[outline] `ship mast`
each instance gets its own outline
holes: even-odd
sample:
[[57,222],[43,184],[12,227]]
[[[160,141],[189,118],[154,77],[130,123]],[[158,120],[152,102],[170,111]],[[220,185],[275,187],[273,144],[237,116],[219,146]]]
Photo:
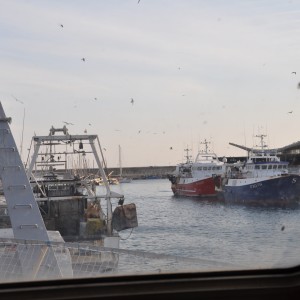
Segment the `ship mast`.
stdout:
[[265,146],[264,137],[265,137],[267,136],[262,134],[260,135],[256,135],[256,137],[260,138],[260,145],[262,152],[267,146],[266,144]]
[[[208,152],[208,144],[210,144],[210,142],[208,142],[205,138],[204,142],[200,142],[200,144],[204,144],[205,146],[205,148],[204,153],[207,154]],[[206,161],[208,158],[209,157],[206,157]]]
[[188,148],[188,145],[186,149],[183,150],[187,153],[186,154],[184,157],[188,160],[186,160],[186,163],[190,163],[191,161],[192,156],[190,154],[189,156],[189,151],[190,151],[192,150]]

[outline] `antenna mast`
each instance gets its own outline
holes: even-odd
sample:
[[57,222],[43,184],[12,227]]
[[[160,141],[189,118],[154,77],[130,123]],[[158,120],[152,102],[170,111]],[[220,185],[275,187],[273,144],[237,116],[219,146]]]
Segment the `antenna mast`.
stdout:
[[185,158],[188,160],[185,162],[190,163],[191,161],[191,160],[192,156],[190,154],[189,156],[189,151],[190,151],[192,150],[188,148],[188,145],[186,149],[183,150],[186,152]]

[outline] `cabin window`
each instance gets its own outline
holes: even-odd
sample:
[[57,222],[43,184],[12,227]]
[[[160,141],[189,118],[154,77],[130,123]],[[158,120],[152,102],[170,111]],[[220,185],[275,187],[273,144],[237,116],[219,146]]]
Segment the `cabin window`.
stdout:
[[272,165],[268,165],[268,169],[272,169],[273,166]]
[[282,165],[278,165],[278,169],[282,169]]
[[211,167],[206,168],[209,170],[211,170]]
[[263,165],[262,168],[263,170],[267,169],[267,165]]
[[201,171],[202,169],[202,167],[198,167],[197,170]]
[[266,158],[256,158],[256,160],[254,161],[259,162],[266,162]]
[[277,165],[273,165],[273,169],[277,169]]
[[212,170],[216,170],[216,167],[214,166],[213,165]]
[[207,167],[203,167],[203,170],[207,170]]
[[256,164],[255,169],[260,169],[260,167],[261,166],[257,165]]

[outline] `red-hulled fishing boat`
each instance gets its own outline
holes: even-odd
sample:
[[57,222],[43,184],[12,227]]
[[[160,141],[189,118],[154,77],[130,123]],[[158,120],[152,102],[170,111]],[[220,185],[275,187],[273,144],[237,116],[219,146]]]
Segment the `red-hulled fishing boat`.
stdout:
[[215,153],[208,151],[208,143],[206,140],[202,143],[205,145],[205,150],[198,153],[194,162],[190,160],[190,156],[188,154],[189,149],[186,149],[187,153],[186,157],[187,161],[176,166],[176,170],[170,176],[169,174],[169,179],[172,183],[171,187],[173,192],[175,196],[194,196],[198,197],[200,196],[204,197],[217,196],[219,188],[221,187],[221,179],[223,174],[225,174],[225,161],[220,161]]

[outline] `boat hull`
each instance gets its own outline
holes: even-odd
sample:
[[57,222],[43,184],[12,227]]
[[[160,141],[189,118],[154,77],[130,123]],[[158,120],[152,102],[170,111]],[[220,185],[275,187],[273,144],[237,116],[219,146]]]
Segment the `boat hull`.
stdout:
[[216,188],[217,187],[219,182],[220,182],[220,177],[209,177],[211,178],[207,178],[191,182],[185,183],[176,182],[172,184],[171,188],[175,196],[202,197],[215,197],[219,194]]
[[240,203],[257,205],[268,205],[273,204],[277,205],[296,204],[300,203],[300,175],[284,175],[286,176],[276,177],[254,182],[253,181],[249,184],[238,185],[238,181],[232,181],[231,185],[227,185],[223,186],[223,195],[225,202],[236,203]]

